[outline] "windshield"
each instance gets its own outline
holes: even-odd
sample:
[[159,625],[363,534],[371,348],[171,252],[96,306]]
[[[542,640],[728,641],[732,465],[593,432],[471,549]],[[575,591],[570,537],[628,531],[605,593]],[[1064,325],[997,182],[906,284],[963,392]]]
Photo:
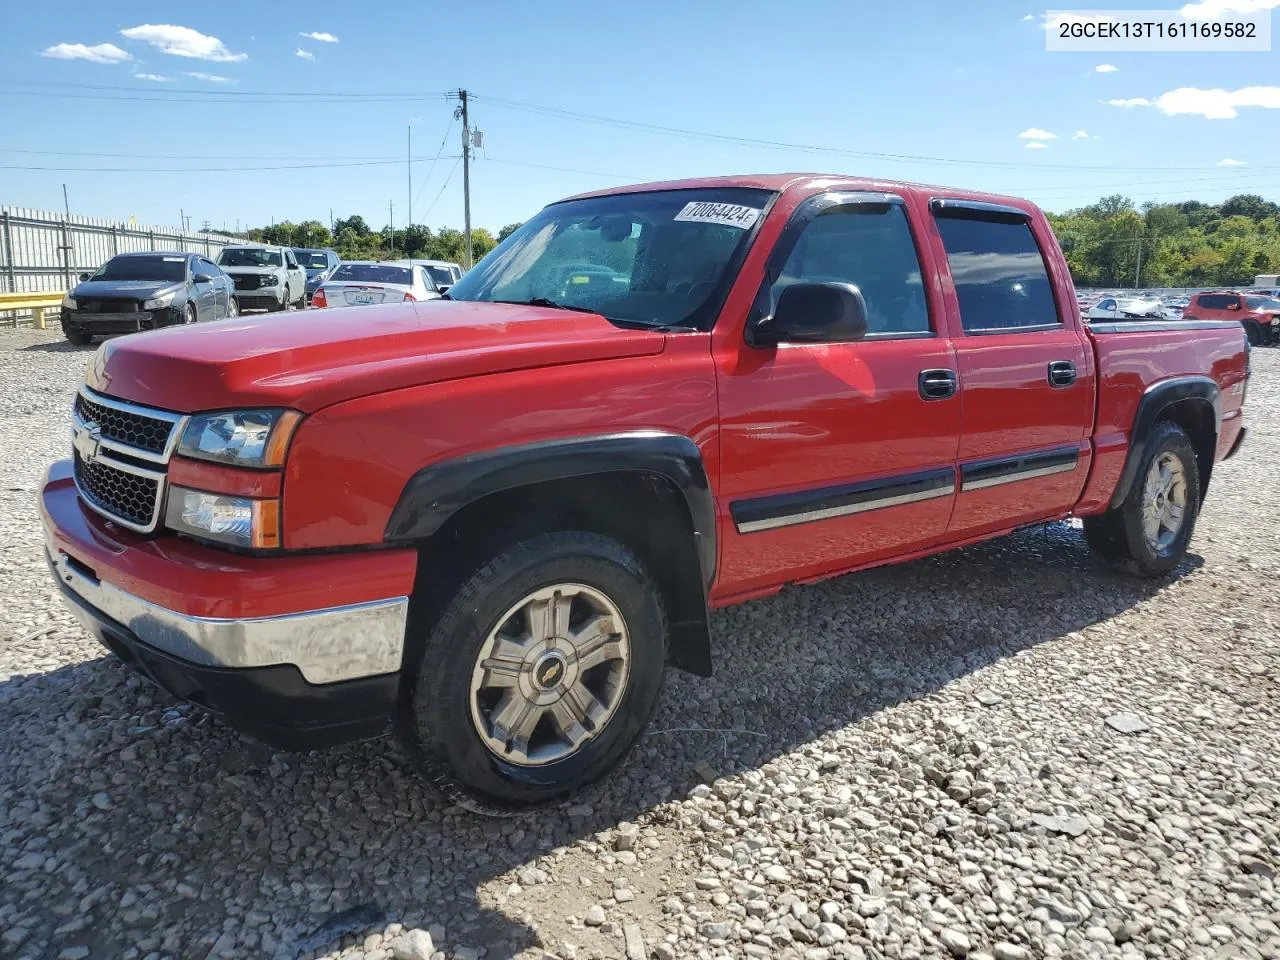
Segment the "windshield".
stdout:
[[627,193],[560,203],[547,207],[510,236],[448,291],[454,300],[501,302],[541,302],[598,312],[612,320],[658,326],[695,326],[707,330],[771,193],[762,190],[721,188]]
[[412,286],[412,278],[410,268],[377,264],[348,263],[340,265],[330,277],[330,281],[343,282],[363,282]]
[[426,265],[425,269],[436,284],[448,286],[455,282],[452,271],[447,268],[438,266]]
[[216,261],[218,265],[226,267],[277,267],[281,265],[281,253],[277,250],[269,250],[258,248],[224,248],[219,253]]
[[1250,296],[1245,298],[1247,307],[1251,310],[1280,310],[1280,299]]
[[114,258],[106,263],[92,276],[91,280],[111,280],[164,281],[179,282],[186,279],[186,256],[124,256]]
[[304,269],[311,270],[323,270],[328,268],[328,263],[325,251],[306,250],[294,248],[293,251],[299,263]]

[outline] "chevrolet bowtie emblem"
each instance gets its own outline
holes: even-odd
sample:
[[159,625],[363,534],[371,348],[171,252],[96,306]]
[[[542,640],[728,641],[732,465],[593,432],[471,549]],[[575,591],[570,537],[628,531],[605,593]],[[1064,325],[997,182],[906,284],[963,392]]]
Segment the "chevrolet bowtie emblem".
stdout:
[[90,464],[96,460],[100,447],[102,434],[99,424],[89,422],[81,429],[76,430],[73,440],[73,445],[83,463]]

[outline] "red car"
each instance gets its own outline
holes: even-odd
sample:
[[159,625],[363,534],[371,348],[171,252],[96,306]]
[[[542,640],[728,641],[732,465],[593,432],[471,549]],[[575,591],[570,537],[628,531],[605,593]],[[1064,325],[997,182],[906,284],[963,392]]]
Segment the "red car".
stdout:
[[1182,561],[1216,463],[1240,446],[1248,362],[1238,323],[1081,322],[1067,266],[1041,210],[1023,200],[893,182],[810,175],[763,175],[632,186],[553,203],[523,225],[439,300],[164,330],[107,342],[93,358],[75,405],[73,456],[51,466],[41,496],[50,563],[68,601],[103,644],[163,687],[276,745],[308,747],[397,730],[431,776],[508,803],[544,801],[601,774],[626,754],[653,710],[666,663],[703,675],[711,671],[708,611],[801,584],[982,541],[1031,524],[1083,516],[1089,545],[1142,576],[1166,575]]
[[1250,345],[1266,345],[1280,343],[1280,299],[1264,295],[1241,294],[1236,292],[1215,292],[1195,294],[1183,314],[1183,320],[1226,320],[1239,322],[1244,326]]

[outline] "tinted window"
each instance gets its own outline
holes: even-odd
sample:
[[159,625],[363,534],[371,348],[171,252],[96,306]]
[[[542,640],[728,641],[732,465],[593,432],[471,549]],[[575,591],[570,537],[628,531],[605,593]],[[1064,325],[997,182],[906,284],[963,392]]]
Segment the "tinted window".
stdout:
[[425,269],[437,285],[452,285],[455,281],[452,271],[445,267],[427,265]]
[[328,280],[336,282],[363,282],[411,285],[412,279],[410,270],[405,267],[376,264],[344,263],[338,267]]
[[937,218],[937,225],[944,243],[959,302],[963,327],[966,331],[1009,330],[1060,323],[1044,260],[1027,223],[1020,220],[1012,222],[946,216]]
[[774,308],[785,287],[798,282],[841,282],[856,285],[866,301],[868,334],[920,333],[931,330],[919,263],[904,208],[896,203],[877,206],[847,206],[828,209],[806,224],[771,291]]
[[1107,311],[1115,310],[1117,306],[1117,302],[1112,299],[1107,299],[1102,301],[1097,305],[1099,309]]
[[510,235],[448,291],[453,300],[515,302],[549,299],[559,304],[593,310],[624,324],[711,326],[726,284],[771,196],[765,191],[731,188],[635,192],[572,200],[550,205]]
[[1275,310],[1280,309],[1280,300],[1265,297],[1255,296],[1245,297],[1246,307],[1251,310]]
[[293,248],[292,253],[301,266],[309,270],[325,270],[329,265],[329,256],[325,251],[319,250],[301,249]]
[[153,256],[143,256],[131,255],[116,257],[104,264],[90,279],[95,280],[119,280],[184,281],[187,275],[187,257],[178,255],[174,256],[157,255]]
[[284,252],[286,265],[291,268],[295,268],[298,266],[298,262],[294,255],[292,250],[286,249]]
[[219,252],[217,263],[224,267],[281,267],[281,256],[279,250],[270,250],[259,248],[240,248],[228,247]]
[[1228,305],[1234,298],[1224,295],[1207,294],[1199,297],[1196,305],[1206,309],[1226,309]]

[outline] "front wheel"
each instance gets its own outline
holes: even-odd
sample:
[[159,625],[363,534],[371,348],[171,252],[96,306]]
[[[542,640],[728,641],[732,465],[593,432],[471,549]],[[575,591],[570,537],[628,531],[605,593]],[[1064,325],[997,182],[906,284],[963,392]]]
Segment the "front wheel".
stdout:
[[624,757],[649,719],[660,689],[666,652],[666,617],[658,590],[640,560],[618,541],[586,531],[539,535],[502,549],[466,580],[428,630],[409,701],[399,724],[401,736],[433,777],[510,806],[546,801],[565,794],[605,773]]
[[238,300],[233,297],[229,299],[226,314],[226,318],[231,319],[239,316],[239,311]]
[[1084,518],[1085,539],[1094,551],[1141,577],[1157,577],[1171,573],[1185,557],[1201,501],[1201,488],[1197,458],[1187,434],[1175,423],[1161,420],[1152,430],[1132,485],[1123,503],[1103,514]]
[[77,346],[86,346],[92,344],[93,336],[90,331],[80,328],[64,326],[63,330],[65,339],[70,343]]
[[1264,341],[1264,337],[1262,329],[1260,325],[1253,321],[1245,321],[1243,324],[1248,342],[1252,346],[1260,346]]
[[197,322],[197,313],[194,305],[188,302],[183,308],[181,323],[185,325],[193,324]]

